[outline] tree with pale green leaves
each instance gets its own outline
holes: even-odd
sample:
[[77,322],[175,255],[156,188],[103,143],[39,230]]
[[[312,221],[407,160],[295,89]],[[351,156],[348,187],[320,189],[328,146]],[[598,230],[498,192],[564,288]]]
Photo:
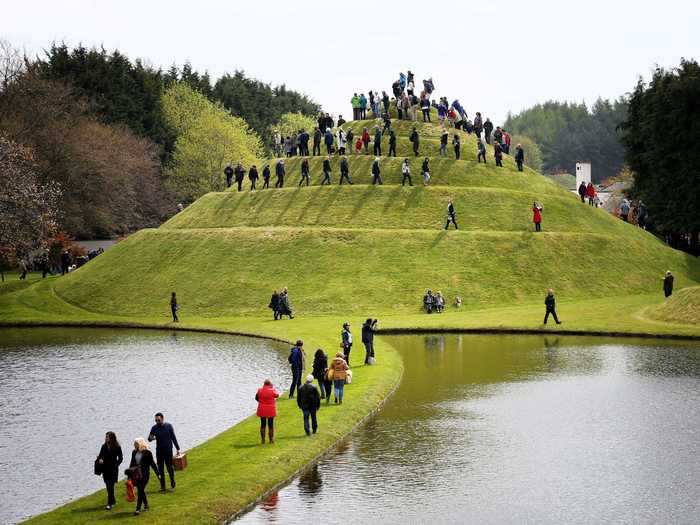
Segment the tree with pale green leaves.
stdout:
[[232,116],[225,108],[208,100],[205,96],[184,83],[178,83],[170,86],[163,96],[162,103],[165,120],[177,133],[174,153],[170,165],[166,171],[169,185],[179,198],[185,201],[192,201],[209,191],[222,191],[225,187],[223,170],[228,162],[234,164],[240,161],[246,168],[263,158],[263,148],[259,136],[240,118]]
[[312,134],[317,124],[316,119],[298,112],[289,112],[282,115],[277,123],[270,128],[270,134],[274,133],[274,131],[278,131],[284,137],[298,133],[299,130],[304,129],[307,133]]

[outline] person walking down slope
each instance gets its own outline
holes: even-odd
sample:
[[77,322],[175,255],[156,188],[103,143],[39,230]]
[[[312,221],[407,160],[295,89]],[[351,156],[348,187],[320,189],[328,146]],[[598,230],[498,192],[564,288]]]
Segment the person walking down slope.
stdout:
[[295,346],[291,348],[288,360],[291,366],[292,376],[292,382],[290,389],[289,398],[293,399],[295,390],[301,386],[301,381],[305,358],[303,348],[303,340],[297,340]]
[[276,164],[276,175],[277,179],[275,184],[275,188],[283,188],[284,186],[285,168],[284,164],[284,160],[280,159]]
[[420,140],[419,135],[415,126],[414,126],[412,131],[409,137],[410,142],[412,143],[414,155],[417,157],[419,153],[419,144]]
[[255,399],[258,403],[256,414],[260,419],[261,424],[260,429],[261,443],[265,445],[266,426],[268,432],[270,445],[274,443],[274,419],[276,416],[276,400],[280,395],[274,388],[271,379],[265,379],[262,387],[256,391]]
[[331,179],[330,177],[331,173],[331,167],[330,156],[328,156],[324,159],[322,169],[324,176],[323,181],[322,179],[321,185],[331,185]]
[[151,452],[148,448],[146,441],[142,438],[137,438],[134,442],[134,449],[132,453],[129,469],[127,471],[137,490],[137,505],[134,514],[139,516],[142,506],[145,511],[149,509],[146,493],[146,487],[150,479],[150,471],[152,468],[158,478],[160,475]]
[[392,156],[396,157],[396,141],[397,141],[395,132],[392,128],[389,131],[389,151],[388,156]]
[[538,203],[534,201],[532,210],[533,212],[533,222],[535,225],[535,231],[540,233],[541,229],[542,215],[543,207]]
[[324,136],[324,142],[326,146],[327,150],[327,155],[331,155],[333,152],[333,147],[334,139],[333,134],[331,128],[327,128],[325,133]]
[[586,196],[588,200],[588,202],[590,206],[594,206],[595,205],[595,201],[596,193],[594,185],[590,182],[589,182],[586,189]]
[[[297,400],[297,405],[302,411],[303,415],[304,429],[308,437],[311,433],[316,434],[318,426],[317,419],[317,412],[320,407],[321,398],[318,389],[313,385],[314,375],[307,375],[305,384],[299,388]],[[308,424],[311,419],[311,425]]]
[[429,160],[426,156],[422,164],[422,173],[424,185],[427,186],[429,183],[431,178],[430,174],[429,165]]
[[331,363],[330,368],[331,372],[330,373],[333,380],[335,403],[343,404],[344,387],[347,376],[348,366],[343,357],[343,352],[338,352]]
[[445,227],[445,230],[447,230],[450,224],[450,222],[454,225],[455,229],[459,229],[456,223],[456,214],[454,206],[452,200],[449,200],[447,208],[447,219]]
[[320,130],[318,127],[314,127],[313,137],[312,156],[321,155],[321,149],[320,147],[322,135]]
[[454,134],[452,142],[455,154],[455,158],[456,160],[460,160],[460,151],[461,143],[460,138],[458,134]]
[[578,188],[578,193],[580,197],[582,203],[585,203],[585,199],[587,194],[587,186],[585,181],[582,181]]
[[107,490],[107,503],[105,507],[106,510],[111,510],[116,503],[114,492],[114,487],[118,480],[119,475],[118,470],[123,460],[123,454],[120,445],[114,432],[108,431],[105,436],[105,441],[102,445],[97,458],[98,463],[102,472],[102,476]]
[[343,349],[344,358],[349,367],[350,365],[350,355],[353,345],[353,341],[352,334],[350,330],[350,324],[346,322],[343,324],[343,328],[341,332],[341,345]]
[[231,187],[234,173],[234,171],[230,163],[228,163],[224,169],[224,173],[226,181],[226,187],[227,189]]
[[477,146],[478,152],[477,159],[479,164],[483,158],[483,163],[486,164],[486,149],[484,144],[479,137],[477,140]]
[[521,144],[517,144],[516,147],[515,161],[517,166],[518,171],[521,172],[523,171],[524,157],[524,152],[523,148]]
[[156,440],[156,455],[160,484],[160,488],[161,492],[165,492],[165,470],[167,470],[170,479],[171,489],[174,489],[176,485],[172,460],[173,458],[173,445],[179,455],[180,448],[172,425],[164,421],[163,413],[159,412],[155,414],[155,425],[152,426],[149,433],[148,442]]
[[332,381],[328,379],[328,362],[326,354],[320,348],[314,353],[313,371],[313,375],[319,383],[319,387],[321,394],[321,399],[326,398],[328,403],[330,400],[332,389]]
[[173,318],[173,322],[179,322],[179,319],[177,313],[179,309],[179,306],[177,301],[176,292],[173,291],[171,294],[170,304],[172,317]]
[[374,336],[377,324],[377,319],[368,318],[362,326],[362,340],[366,353],[364,363],[366,366],[374,363],[375,354],[374,349]]
[[379,161],[380,161],[379,157],[376,157],[372,165],[372,177],[373,175],[372,185],[376,184],[383,185],[383,182],[381,177],[381,173]]
[[670,270],[667,271],[663,280],[663,286],[665,297],[667,298],[672,295],[673,290],[674,278]]
[[439,152],[440,156],[447,156],[447,146],[449,135],[448,131],[444,128],[441,133],[440,141],[440,145]]
[[550,314],[552,315],[557,325],[558,324],[563,324],[559,320],[556,313],[554,293],[552,289],[549,289],[545,301],[546,311],[543,324],[546,325]]
[[405,158],[402,164],[401,171],[402,169],[402,186],[404,186],[406,182],[407,180],[409,184],[409,186],[413,186],[412,182],[410,169],[409,162],[408,158]]
[[495,163],[497,167],[503,167],[502,161],[503,155],[503,153],[502,148],[499,142],[495,141],[494,142],[494,153]]
[[349,165],[347,156],[344,156],[340,162],[340,180],[339,184],[342,185],[345,179],[351,186],[353,183],[349,174]]
[[305,156],[301,163],[301,176],[298,187],[301,187],[306,181],[306,186],[308,187],[310,183],[309,170],[309,164],[308,160]]
[[273,320],[277,320],[281,319],[280,308],[280,296],[276,289],[274,290],[271,297],[270,302],[268,306],[273,312]]
[[381,148],[382,134],[381,130],[378,125],[375,128],[373,147],[375,157],[376,156],[381,156]]

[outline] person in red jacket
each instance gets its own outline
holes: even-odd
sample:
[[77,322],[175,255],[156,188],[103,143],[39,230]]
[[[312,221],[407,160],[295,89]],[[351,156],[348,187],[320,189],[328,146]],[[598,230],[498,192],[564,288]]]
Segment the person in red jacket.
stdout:
[[541,229],[542,213],[543,207],[535,201],[532,208],[533,214],[533,221],[535,225],[535,231],[540,233]]
[[274,388],[270,379],[266,379],[262,387],[258,389],[255,398],[258,403],[256,415],[260,417],[261,423],[260,432],[262,444],[265,444],[265,430],[267,425],[269,436],[269,442],[274,444],[274,419],[276,415],[276,400],[280,395]]
[[586,189],[586,196],[588,200],[589,205],[594,206],[595,202],[596,193],[595,188],[592,183],[593,182],[589,182]]

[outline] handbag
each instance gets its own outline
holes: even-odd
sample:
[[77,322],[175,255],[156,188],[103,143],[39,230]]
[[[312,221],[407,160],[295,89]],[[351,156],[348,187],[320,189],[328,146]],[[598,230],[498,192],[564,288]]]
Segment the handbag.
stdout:
[[326,373],[326,380],[329,381],[333,381],[334,379],[334,370],[331,368],[329,368]]
[[186,453],[181,453],[173,457],[173,463],[174,469],[180,471],[185,469],[188,465]]
[[136,483],[140,482],[142,479],[142,473],[139,465],[135,465],[134,467],[131,467],[125,470],[125,474],[128,478],[130,480]]
[[103,464],[99,462],[100,458],[97,458],[94,463],[94,474],[97,475],[102,475],[103,473]]
[[351,384],[352,382],[352,370],[349,370],[349,368],[346,372],[345,384]]
[[126,490],[126,500],[129,502],[133,502],[136,498],[135,499],[134,485],[131,479],[128,479],[125,484]]

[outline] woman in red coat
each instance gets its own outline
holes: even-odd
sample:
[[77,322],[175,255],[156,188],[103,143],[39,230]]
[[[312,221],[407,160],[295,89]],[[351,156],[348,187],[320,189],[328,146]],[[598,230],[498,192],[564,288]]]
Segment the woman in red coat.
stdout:
[[270,379],[266,379],[262,387],[258,389],[255,398],[258,403],[257,414],[260,418],[261,422],[260,432],[262,444],[265,444],[265,430],[267,425],[269,436],[269,442],[274,444],[274,418],[276,415],[276,399],[280,395],[274,388]]
[[541,229],[541,225],[542,217],[541,213],[543,209],[541,205],[534,201],[532,210],[533,212],[533,221],[535,225],[535,231],[540,233]]
[[589,205],[594,206],[594,204],[596,193],[595,188],[592,183],[593,182],[589,182],[586,189],[586,197],[587,195]]

